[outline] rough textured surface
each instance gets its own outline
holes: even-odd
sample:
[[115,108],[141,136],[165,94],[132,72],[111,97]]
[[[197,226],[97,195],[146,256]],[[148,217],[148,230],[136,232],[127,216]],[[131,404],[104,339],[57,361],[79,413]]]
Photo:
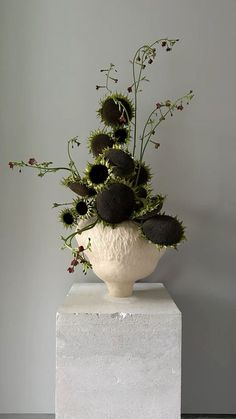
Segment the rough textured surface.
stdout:
[[135,291],[132,297],[124,299],[116,299],[109,296],[106,292],[104,284],[75,284],[57,314],[57,362],[56,393],[56,419],[180,419],[181,381],[181,314],[164,288],[161,284],[135,284]]
[[[91,251],[84,252],[92,264],[94,273],[106,283],[111,294],[115,296],[126,296],[132,294],[133,283],[138,280],[144,278],[152,273],[161,257],[164,253],[165,249],[159,251],[156,246],[147,240],[141,237],[139,228],[136,224],[130,221],[126,221],[113,228],[110,226],[105,226],[101,223],[77,236],[78,244],[86,247],[90,237],[91,241]],[[79,222],[79,228],[82,228],[88,221]],[[130,285],[127,292],[122,293],[124,287],[125,292],[128,283]]]

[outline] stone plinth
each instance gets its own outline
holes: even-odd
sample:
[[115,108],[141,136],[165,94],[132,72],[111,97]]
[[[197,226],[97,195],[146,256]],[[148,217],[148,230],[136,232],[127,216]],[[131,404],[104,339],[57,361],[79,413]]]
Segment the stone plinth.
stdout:
[[133,297],[118,299],[108,295],[104,284],[74,284],[57,314],[56,419],[180,419],[181,389],[181,314],[162,284],[135,284]]

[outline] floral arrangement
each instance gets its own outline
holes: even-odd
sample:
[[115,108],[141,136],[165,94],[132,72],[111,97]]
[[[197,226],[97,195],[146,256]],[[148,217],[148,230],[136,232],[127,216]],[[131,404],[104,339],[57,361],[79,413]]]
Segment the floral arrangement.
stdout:
[[[55,167],[51,161],[38,163],[35,158],[30,158],[28,162],[20,161],[9,161],[10,168],[19,167],[19,172],[24,167],[32,168],[38,171],[38,176],[42,177],[46,174],[61,171],[68,173],[62,180],[62,184],[75,194],[75,198],[69,203],[54,203],[53,207],[63,207],[59,214],[59,218],[66,228],[74,229],[66,238],[62,236],[63,248],[68,248],[72,251],[73,259],[68,271],[73,273],[77,264],[82,264],[84,274],[92,266],[85,256],[84,251],[92,248],[89,240],[86,250],[83,246],[74,247],[72,243],[76,235],[94,227],[98,222],[115,227],[120,223],[129,220],[138,225],[142,236],[153,243],[159,248],[166,247],[176,248],[185,238],[185,229],[177,217],[165,214],[162,210],[165,198],[161,193],[154,194],[151,185],[152,174],[150,168],[144,161],[144,155],[147,148],[151,143],[157,150],[160,145],[155,139],[156,130],[161,123],[168,115],[172,116],[175,110],[182,111],[194,96],[191,90],[186,94],[176,100],[166,100],[155,103],[147,119],[140,136],[137,135],[137,117],[138,101],[142,83],[149,81],[145,74],[148,67],[163,50],[170,52],[179,39],[160,39],[149,45],[144,45],[138,48],[130,62],[132,66],[132,82],[127,88],[126,94],[112,90],[109,85],[118,83],[116,67],[112,63],[108,68],[99,70],[105,75],[104,83],[96,86],[96,90],[105,90],[106,94],[101,100],[97,114],[101,124],[99,128],[91,132],[88,138],[88,148],[93,157],[93,161],[88,164],[83,174],[79,173],[75,160],[72,156],[72,150],[82,142],[76,136],[67,142],[68,165],[64,167]],[[85,227],[79,229],[78,220],[88,219]]]

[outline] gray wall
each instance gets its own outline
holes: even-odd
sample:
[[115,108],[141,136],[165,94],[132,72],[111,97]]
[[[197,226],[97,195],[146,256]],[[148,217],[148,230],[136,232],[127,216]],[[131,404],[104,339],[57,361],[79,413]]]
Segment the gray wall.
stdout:
[[164,98],[177,97],[192,87],[196,93],[196,97],[189,108],[163,123],[158,133],[161,149],[155,155],[150,148],[145,159],[152,164],[155,174],[154,181],[159,191],[168,194],[166,209],[182,218],[187,226],[188,242],[182,246],[179,252],[168,251],[150,280],[164,282],[183,314],[183,412],[236,413],[235,383],[236,379],[235,353],[236,349],[235,321],[236,317],[235,245],[235,183],[236,167],[235,163],[236,31],[236,2],[232,0],[159,0],[127,1],[29,0],[0,0],[0,67],[1,87],[0,102],[1,158],[1,272],[0,317],[0,412],[54,412],[55,312],[73,281],[96,280],[91,272],[84,278],[80,272],[73,276],[67,275],[66,268],[71,257],[69,253],[60,251],[60,235],[63,231],[57,220],[57,211],[51,209],[52,202],[70,199],[71,195],[59,185],[60,176],[54,175],[41,179],[24,170],[20,176],[15,169],[12,174],[7,167],[8,160],[35,157],[38,161],[51,159],[62,165],[65,161],[66,139],[78,134],[84,143],[76,158],[82,169],[87,161],[86,138],[90,130],[98,127],[96,112],[99,95],[94,86],[102,79],[98,70],[112,61],[118,65],[121,89],[127,89],[131,76],[131,66],[128,61],[135,50],[142,42],[150,42],[162,36],[178,37],[182,40],[172,53],[162,53],[158,63],[149,68],[152,84],[146,84],[139,115],[140,127],[153,104]]

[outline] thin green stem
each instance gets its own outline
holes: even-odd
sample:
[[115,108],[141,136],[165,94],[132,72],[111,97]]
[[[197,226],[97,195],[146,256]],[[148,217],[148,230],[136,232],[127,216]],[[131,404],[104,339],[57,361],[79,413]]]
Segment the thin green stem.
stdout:
[[72,172],[72,169],[67,167],[46,167],[43,165],[31,165],[24,162],[18,162],[14,161],[12,162],[14,166],[23,167],[28,167],[30,168],[42,170],[46,172],[55,172],[59,170],[66,170]]
[[[193,97],[192,93],[188,93],[183,96],[179,98],[169,106],[168,105],[168,109],[165,113],[161,113],[161,116],[158,121],[154,126],[151,131],[150,131],[147,139],[140,155],[140,161],[141,163],[144,155],[144,153],[149,142],[153,131],[155,131],[155,130],[164,119],[165,121],[165,117],[170,113],[176,108],[177,104],[185,99],[190,98],[189,100]],[[152,114],[157,110],[155,109],[150,115],[148,119],[149,121]],[[147,124],[145,124],[145,129],[147,126]],[[145,134],[145,130],[144,129],[143,134]],[[191,94],[191,98],[190,97]]]
[[83,232],[88,230],[92,228],[97,224],[98,220],[98,217],[94,222],[88,225],[81,229],[77,230],[77,234],[81,234]]
[[71,169],[75,171],[79,178],[80,178],[80,176],[77,168],[73,159],[72,158],[70,151],[70,147],[71,143],[77,143],[75,144],[79,145],[79,143],[77,139],[79,137],[75,137],[71,139],[70,139],[67,144],[67,153],[69,158],[70,164]]

